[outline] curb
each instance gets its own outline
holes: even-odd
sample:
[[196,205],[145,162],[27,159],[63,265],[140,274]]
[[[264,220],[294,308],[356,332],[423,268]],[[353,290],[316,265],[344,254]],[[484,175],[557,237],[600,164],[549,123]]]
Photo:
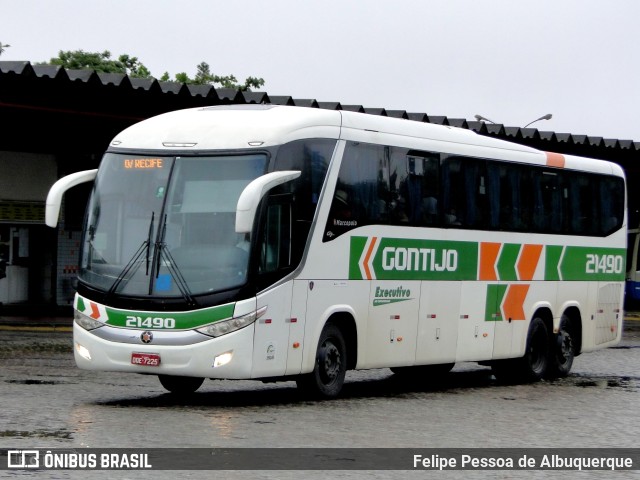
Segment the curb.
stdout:
[[72,332],[74,329],[70,326],[39,326],[17,325],[0,325],[0,331],[32,332]]

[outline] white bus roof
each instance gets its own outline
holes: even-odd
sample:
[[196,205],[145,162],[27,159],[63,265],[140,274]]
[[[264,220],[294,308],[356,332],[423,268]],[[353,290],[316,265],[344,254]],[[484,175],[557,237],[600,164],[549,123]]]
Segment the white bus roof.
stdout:
[[[268,105],[234,105],[226,106],[202,107],[175,111],[156,116],[130,126],[115,137],[111,144],[115,149],[140,150],[190,151],[258,148],[278,145],[295,140],[309,138],[335,138],[473,156],[485,157],[539,164],[547,163],[545,152],[521,145],[480,135],[470,130],[415,121],[353,112],[300,107]],[[622,168],[608,162],[565,155],[565,167],[575,169],[622,175]]]

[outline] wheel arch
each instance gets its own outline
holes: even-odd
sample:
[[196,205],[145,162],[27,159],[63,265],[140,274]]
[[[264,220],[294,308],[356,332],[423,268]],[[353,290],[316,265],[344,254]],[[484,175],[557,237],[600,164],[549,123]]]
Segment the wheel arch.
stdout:
[[357,328],[355,319],[350,312],[341,311],[333,314],[329,317],[325,323],[325,326],[331,324],[339,328],[343,335],[347,353],[347,370],[351,370],[356,367],[358,356],[358,349]]
[[351,306],[347,305],[334,305],[323,312],[320,317],[320,321],[314,323],[313,329],[305,337],[305,348],[303,364],[301,373],[307,373],[313,370],[315,362],[317,346],[322,332],[326,325],[332,324],[339,328],[344,337],[347,354],[347,369],[354,369],[358,362],[358,332],[355,312]]
[[544,323],[547,330],[549,336],[551,337],[553,333],[554,329],[553,314],[549,306],[543,305],[545,306],[538,306],[531,317],[531,321],[537,317],[541,318]]

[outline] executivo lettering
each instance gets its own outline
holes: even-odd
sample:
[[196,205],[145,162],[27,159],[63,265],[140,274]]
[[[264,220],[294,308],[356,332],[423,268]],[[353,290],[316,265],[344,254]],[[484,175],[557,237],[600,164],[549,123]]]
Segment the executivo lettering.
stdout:
[[401,286],[394,288],[381,288],[380,286],[376,286],[375,295],[373,302],[373,306],[385,305],[404,301],[411,300],[411,293],[410,289],[405,289]]

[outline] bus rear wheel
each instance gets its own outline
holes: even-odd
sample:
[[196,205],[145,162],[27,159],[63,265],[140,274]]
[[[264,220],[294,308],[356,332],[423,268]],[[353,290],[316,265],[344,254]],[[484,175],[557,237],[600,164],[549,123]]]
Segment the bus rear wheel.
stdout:
[[346,344],[341,330],[333,324],[330,324],[325,326],[320,336],[317,349],[314,370],[308,374],[302,375],[297,379],[297,385],[299,389],[305,393],[318,398],[333,398],[337,397],[342,389],[346,372],[347,359]]
[[162,386],[171,393],[178,395],[182,395],[194,393],[204,382],[204,378],[179,376],[165,375],[158,375],[159,379]]
[[567,376],[571,369],[575,355],[573,339],[573,330],[571,320],[567,315],[561,318],[559,331],[551,345],[550,352],[549,370],[547,376],[550,378],[562,378]]
[[499,381],[513,382],[533,382],[541,380],[548,373],[550,360],[549,357],[550,345],[548,331],[544,322],[540,317],[535,317],[530,324],[524,357],[516,359],[503,360],[495,362],[492,366],[493,373]]

